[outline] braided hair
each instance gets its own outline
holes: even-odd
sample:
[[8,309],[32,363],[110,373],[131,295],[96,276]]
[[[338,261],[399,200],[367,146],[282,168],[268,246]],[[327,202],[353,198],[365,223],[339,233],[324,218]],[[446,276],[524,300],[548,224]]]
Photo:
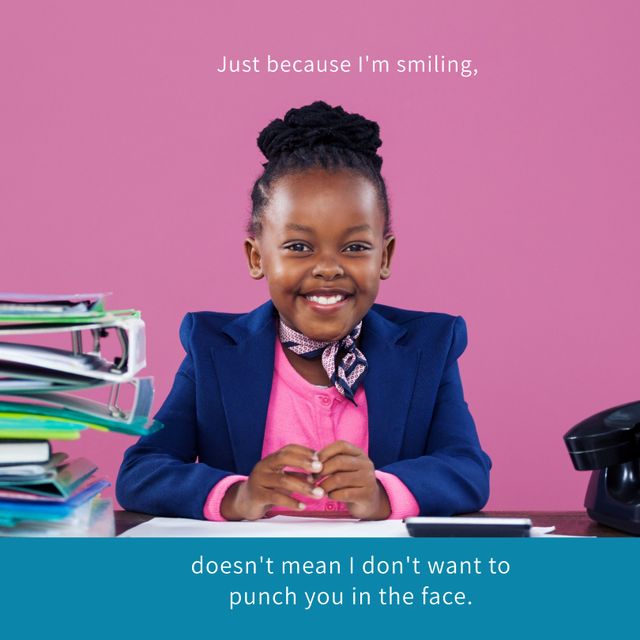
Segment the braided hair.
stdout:
[[341,106],[333,107],[322,101],[316,101],[309,105],[290,109],[283,119],[275,119],[261,131],[256,143],[268,161],[263,164],[264,171],[254,184],[251,195],[252,203],[252,212],[246,231],[254,237],[262,232],[262,215],[269,201],[272,185],[285,174],[298,173],[314,168],[322,168],[329,171],[351,170],[369,179],[376,188],[384,215],[384,235],[390,234],[390,217],[388,197],[385,183],[380,171],[383,159],[376,152],[382,143],[379,134],[379,124],[358,114],[346,112]]

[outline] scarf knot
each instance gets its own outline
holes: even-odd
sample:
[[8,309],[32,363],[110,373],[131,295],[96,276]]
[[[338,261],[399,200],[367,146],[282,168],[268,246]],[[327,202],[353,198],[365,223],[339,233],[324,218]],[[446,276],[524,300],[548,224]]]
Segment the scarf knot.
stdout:
[[[279,335],[282,345],[290,349],[295,353],[305,358],[310,359],[322,355],[322,364],[330,380],[340,394],[357,405],[354,399],[355,393],[362,381],[368,367],[366,359],[363,354],[356,346],[356,340],[360,334],[362,327],[362,320],[342,339],[335,341],[320,341],[312,339],[289,327],[280,318],[279,325]],[[337,356],[341,348],[347,352],[337,363]]]

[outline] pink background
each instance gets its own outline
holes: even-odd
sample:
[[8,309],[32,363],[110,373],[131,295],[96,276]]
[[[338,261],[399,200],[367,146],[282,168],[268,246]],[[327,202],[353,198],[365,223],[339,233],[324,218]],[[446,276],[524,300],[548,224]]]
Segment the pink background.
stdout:
[[[260,129],[290,108],[320,98],[380,121],[384,162],[398,247],[392,278],[381,286],[380,303],[464,315],[471,340],[461,363],[467,399],[493,464],[491,509],[580,509],[589,474],[574,472],[561,437],[568,428],[593,412],[640,397],[639,196],[638,192],[639,100],[637,78],[639,8],[637,2],[323,2],[314,9],[300,2],[82,2],[3,2],[0,11],[0,290],[70,292],[112,290],[111,308],[141,308],[148,330],[148,370],[157,379],[156,409],[167,393],[182,354],[176,330],[188,310],[247,311],[267,299],[265,284],[249,279],[242,249],[250,189],[263,161],[254,142]],[[435,54],[472,59],[480,71],[476,78],[440,75],[389,75],[217,74],[222,57],[267,56],[284,57],[424,57]],[[93,457],[113,481],[129,437],[90,432],[67,450]]]

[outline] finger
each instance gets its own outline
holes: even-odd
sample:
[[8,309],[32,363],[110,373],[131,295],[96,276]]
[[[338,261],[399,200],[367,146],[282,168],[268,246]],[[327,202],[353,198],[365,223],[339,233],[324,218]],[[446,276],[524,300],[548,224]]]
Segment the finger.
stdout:
[[355,487],[350,487],[348,488],[338,489],[331,492],[327,495],[330,499],[348,504],[354,504],[365,503],[371,499],[371,493],[368,489]]
[[242,515],[244,519],[251,520],[256,520],[262,518],[272,506],[280,506],[285,507],[294,511],[303,511],[306,507],[305,503],[295,498],[286,495],[275,490],[259,486],[254,486],[249,493],[242,505]]
[[295,477],[312,485],[315,487],[322,476],[323,478],[322,474],[305,473],[290,471],[286,470],[285,472],[289,475]]
[[289,445],[266,457],[264,461],[268,468],[277,472],[282,472],[287,468],[298,469],[306,473],[312,473],[320,471],[323,467],[315,457],[315,453],[312,449],[300,447],[297,445]]
[[312,460],[317,458],[317,452],[313,449],[302,445],[294,444],[288,444],[274,452],[265,458],[281,459],[304,460],[310,459]]
[[373,486],[372,482],[365,475],[358,471],[353,472],[339,472],[328,477],[323,480],[321,486],[330,498],[335,500],[334,493],[339,490],[350,488],[362,489]]
[[267,488],[281,492],[286,494],[297,493],[308,496],[315,499],[323,497],[325,492],[323,488],[317,487],[290,474],[286,473],[277,473],[271,472],[262,479],[262,485]]
[[295,511],[304,511],[306,507],[305,503],[275,490],[272,490],[267,493],[266,503],[267,509],[273,506],[285,507]]
[[311,484],[315,484],[316,480],[314,477],[314,474],[309,474],[300,472],[290,471],[286,471],[287,474],[300,480],[307,482]]
[[281,452],[285,452],[298,453],[304,455],[308,455],[313,457],[316,452],[315,450],[306,446],[295,444],[289,444],[280,448],[276,453]]
[[370,459],[364,455],[356,456],[345,454],[337,454],[323,464],[322,476],[326,476],[343,471],[353,471],[360,470],[364,472],[373,472],[374,466]]
[[362,455],[366,455],[363,451],[354,445],[344,440],[339,440],[332,443],[318,452],[318,458],[323,464],[336,455],[342,454],[355,456]]

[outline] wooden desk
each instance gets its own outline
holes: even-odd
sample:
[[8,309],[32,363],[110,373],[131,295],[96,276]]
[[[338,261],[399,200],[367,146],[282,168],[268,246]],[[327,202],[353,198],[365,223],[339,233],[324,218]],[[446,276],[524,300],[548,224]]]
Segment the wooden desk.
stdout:
[[[545,512],[540,511],[524,512],[487,511],[469,515],[491,517],[526,517],[531,519],[534,526],[556,526],[555,534],[568,535],[608,537],[632,537],[627,534],[592,521],[584,511],[566,512]],[[149,520],[152,516],[145,514],[123,511],[115,511],[116,536],[132,527]]]

